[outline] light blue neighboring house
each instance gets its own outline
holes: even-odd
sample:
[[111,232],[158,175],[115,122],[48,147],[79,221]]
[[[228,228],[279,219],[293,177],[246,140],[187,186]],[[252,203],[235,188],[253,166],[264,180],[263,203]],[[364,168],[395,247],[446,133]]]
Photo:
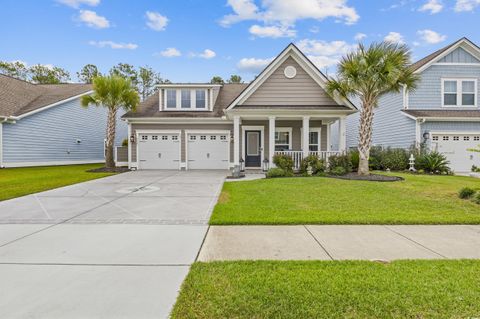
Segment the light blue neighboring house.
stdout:
[[[80,98],[84,95],[92,93],[92,85],[84,84],[69,84],[47,85],[34,84],[0,74],[0,167],[14,167],[60,165],[104,162],[104,144],[107,116],[107,109],[100,107],[90,107],[86,109],[80,106]],[[128,136],[126,123],[120,120],[120,113],[117,123],[116,145],[121,145],[122,140]]]
[[[412,92],[405,90],[397,94],[391,94],[382,98],[375,112],[373,129],[372,144],[376,146],[400,148],[408,148],[422,144],[433,150],[443,153],[450,162],[450,167],[456,172],[470,172],[472,165],[480,166],[480,153],[468,151],[480,145],[480,99],[478,82],[480,77],[480,48],[465,37],[418,61],[411,66],[421,79],[416,90]],[[358,137],[359,113],[347,117],[347,147],[352,148],[357,146]]]

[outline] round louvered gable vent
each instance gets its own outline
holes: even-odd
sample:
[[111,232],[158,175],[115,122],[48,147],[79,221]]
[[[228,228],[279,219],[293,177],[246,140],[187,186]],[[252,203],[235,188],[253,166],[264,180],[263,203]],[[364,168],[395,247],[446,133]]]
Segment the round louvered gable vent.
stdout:
[[287,66],[286,68],[285,66],[284,73],[285,77],[289,78],[290,79],[294,78],[296,76],[297,72],[296,68],[293,66]]

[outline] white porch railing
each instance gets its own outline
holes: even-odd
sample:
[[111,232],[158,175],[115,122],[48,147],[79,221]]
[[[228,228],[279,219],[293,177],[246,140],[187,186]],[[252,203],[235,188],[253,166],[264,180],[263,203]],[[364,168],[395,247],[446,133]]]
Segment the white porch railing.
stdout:
[[[277,154],[284,155],[288,156],[292,158],[294,163],[294,170],[299,170],[300,168],[301,162],[303,158],[303,151],[275,151],[274,154],[277,155]],[[318,158],[327,162],[329,157],[332,156],[337,155],[341,155],[342,153],[343,152],[335,151],[311,151],[310,150],[309,155],[314,155],[318,157]]]

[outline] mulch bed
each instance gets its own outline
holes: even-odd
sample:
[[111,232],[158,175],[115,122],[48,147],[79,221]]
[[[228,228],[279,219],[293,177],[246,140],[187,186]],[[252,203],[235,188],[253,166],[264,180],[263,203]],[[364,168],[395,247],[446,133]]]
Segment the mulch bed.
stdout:
[[405,179],[404,178],[396,176],[389,176],[376,174],[372,174],[365,176],[359,175],[356,173],[348,173],[348,174],[340,176],[336,176],[330,175],[328,177],[341,179],[350,180],[372,181],[383,182],[387,182],[402,181]]
[[118,167],[112,168],[100,167],[102,168],[92,169],[87,171],[87,172],[98,173],[121,173],[128,172],[131,170],[127,167]]

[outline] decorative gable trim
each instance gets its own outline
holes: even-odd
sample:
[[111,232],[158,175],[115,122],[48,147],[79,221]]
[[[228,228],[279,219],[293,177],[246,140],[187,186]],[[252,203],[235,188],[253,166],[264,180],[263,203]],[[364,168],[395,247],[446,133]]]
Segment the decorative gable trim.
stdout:
[[[237,105],[241,104],[247,100],[274,72],[279,67],[290,57],[295,60],[316,83],[322,88],[326,90],[326,85],[328,81],[327,77],[292,43],[291,43],[260,73],[258,77],[247,86],[240,94],[226,109],[226,111],[233,109]],[[344,105],[353,110],[357,110],[354,104],[347,99],[342,98],[340,95],[336,94],[331,98],[340,105]]]

